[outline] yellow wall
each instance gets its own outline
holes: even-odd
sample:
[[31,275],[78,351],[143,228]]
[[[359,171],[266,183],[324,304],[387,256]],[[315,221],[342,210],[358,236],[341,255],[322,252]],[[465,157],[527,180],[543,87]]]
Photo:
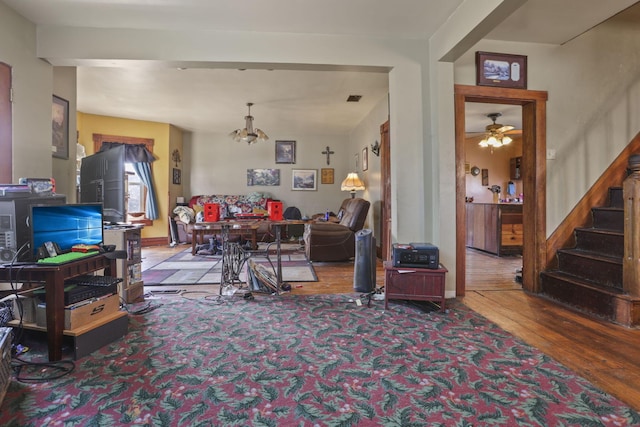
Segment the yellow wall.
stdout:
[[175,203],[175,195],[172,202],[169,197],[171,187],[171,192],[177,194],[179,190],[172,183],[172,168],[171,151],[177,147],[182,154],[182,139],[181,132],[169,124],[154,122],[125,119],[95,115],[77,112],[77,122],[79,137],[78,142],[85,147],[87,156],[94,153],[93,138],[93,133],[143,138],[150,138],[154,140],[153,154],[156,159],[153,163],[152,167],[158,207],[159,211],[159,218],[153,221],[153,225],[144,227],[142,234],[143,238],[168,237],[168,219],[169,211]]

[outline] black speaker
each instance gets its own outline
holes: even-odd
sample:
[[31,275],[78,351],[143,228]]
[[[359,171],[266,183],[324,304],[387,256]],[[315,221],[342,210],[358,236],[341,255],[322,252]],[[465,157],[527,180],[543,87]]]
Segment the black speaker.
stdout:
[[370,229],[364,229],[355,233],[355,250],[354,273],[354,290],[357,292],[371,292],[375,289],[376,281],[376,267],[375,240]]

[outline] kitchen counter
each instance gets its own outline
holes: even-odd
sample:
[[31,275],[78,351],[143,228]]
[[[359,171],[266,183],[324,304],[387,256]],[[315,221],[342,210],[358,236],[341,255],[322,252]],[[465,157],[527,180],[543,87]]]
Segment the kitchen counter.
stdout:
[[481,250],[501,256],[522,254],[523,231],[522,220],[522,203],[466,203],[466,246]]

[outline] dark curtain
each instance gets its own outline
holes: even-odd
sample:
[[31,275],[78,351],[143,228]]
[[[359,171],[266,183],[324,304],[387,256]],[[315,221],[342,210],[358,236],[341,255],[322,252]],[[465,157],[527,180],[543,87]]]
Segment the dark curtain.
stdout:
[[113,142],[103,142],[100,151],[105,151],[121,145],[125,145],[125,162],[133,164],[134,170],[147,190],[145,203],[146,209],[146,215],[148,219],[154,220],[159,218],[158,208],[156,200],[156,193],[151,172],[151,164],[155,159],[143,144],[125,144]]

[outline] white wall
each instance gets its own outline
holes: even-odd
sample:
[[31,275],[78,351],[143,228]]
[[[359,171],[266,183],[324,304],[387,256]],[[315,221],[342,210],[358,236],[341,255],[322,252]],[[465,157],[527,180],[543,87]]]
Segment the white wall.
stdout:
[[27,21],[0,1],[0,61],[5,62],[12,67],[13,102],[12,106],[13,122],[13,183],[17,183],[20,177],[52,177],[52,154],[51,150],[52,138],[51,116],[52,112],[52,67],[36,57],[36,30],[34,25]]
[[[418,40],[371,38],[303,34],[245,33],[208,31],[178,32],[154,30],[103,29],[43,27],[38,29],[38,53],[56,65],[89,64],[108,64],[114,61],[131,59],[167,62],[174,64],[178,61],[193,61],[215,67],[215,63],[268,63],[274,66],[295,64],[302,65],[326,64],[337,66],[389,67],[391,141],[394,146],[391,175],[393,198],[392,237],[398,241],[415,241],[424,239],[432,224],[424,224],[424,175],[431,172],[424,169],[423,72],[426,42]],[[302,136],[290,135],[287,139],[303,140]],[[194,140],[194,150],[200,142]],[[327,203],[320,200],[317,207]],[[411,175],[403,174],[410,169]]]
[[[361,197],[371,202],[367,222],[364,227],[372,229],[379,246],[381,241],[380,217],[381,213],[381,167],[380,158],[372,153],[371,147],[376,141],[381,142],[380,137],[380,126],[388,120],[389,114],[388,99],[384,97],[376,106],[360,123],[349,136],[351,152],[354,154],[359,153],[362,157],[362,151],[366,146],[368,153],[368,169],[363,172],[361,160],[358,169],[358,175],[365,182],[366,190],[357,194],[356,197]],[[345,175],[340,177],[340,180],[344,179]]]
[[[340,183],[353,163],[353,157],[347,136],[323,135],[288,135],[280,137],[271,134],[269,141],[252,145],[232,141],[228,134],[200,134],[185,134],[184,143],[184,173],[189,176],[185,183],[185,195],[190,196],[204,194],[247,194],[251,192],[266,193],[283,202],[284,207],[297,206],[303,214],[311,215],[329,210],[336,212],[341,202],[348,194],[340,191]],[[318,174],[317,191],[295,191],[291,189],[292,180],[291,169],[315,169]],[[280,169],[280,186],[247,186],[247,169],[265,169]],[[296,164],[275,164],[275,144],[276,140],[296,140]],[[334,184],[320,184],[320,168],[334,168]],[[326,156],[322,154],[328,145],[335,154],[331,155],[330,165],[326,165]]]
[[484,40],[475,46],[455,63],[455,82],[463,84],[475,84],[475,50],[522,54],[528,56],[528,89],[549,91],[547,106],[547,147],[557,150],[557,160],[547,160],[547,237],[551,234],[586,192],[640,130],[640,28],[636,22],[627,22],[623,16],[618,16],[569,42],[562,46],[521,43],[508,43]]

